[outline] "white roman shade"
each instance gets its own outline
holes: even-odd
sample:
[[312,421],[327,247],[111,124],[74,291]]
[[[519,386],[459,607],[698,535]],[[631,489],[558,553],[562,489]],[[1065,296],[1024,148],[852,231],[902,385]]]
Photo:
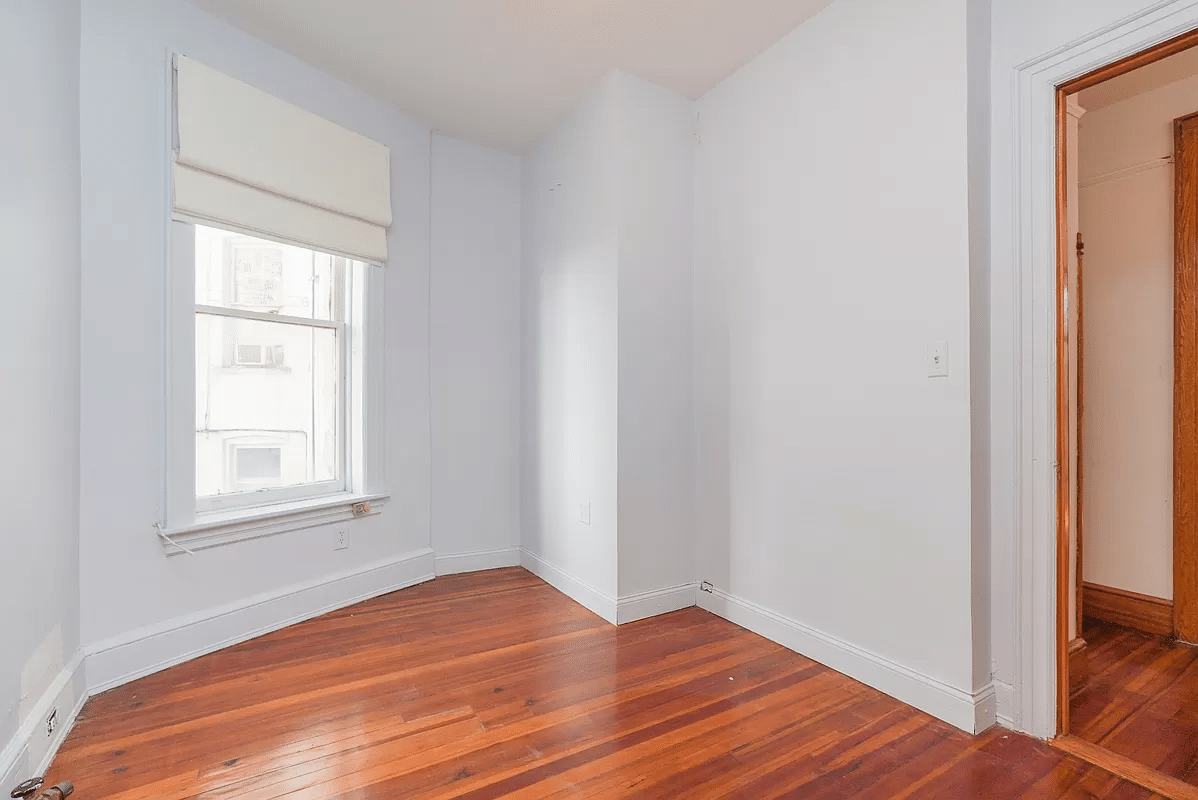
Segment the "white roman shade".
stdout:
[[175,67],[176,154],[173,169],[173,217],[178,220],[234,230],[381,265],[387,260],[386,229],[391,223],[389,148],[183,56],[177,56]]

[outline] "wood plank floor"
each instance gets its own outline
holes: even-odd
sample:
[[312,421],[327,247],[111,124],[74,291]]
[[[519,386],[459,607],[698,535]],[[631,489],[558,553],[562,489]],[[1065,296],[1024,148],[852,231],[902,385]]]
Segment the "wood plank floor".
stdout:
[[1071,698],[1071,731],[1077,736],[1191,784],[1198,785],[1198,648],[1108,623],[1087,619],[1082,633],[1087,645],[1084,656],[1084,677]]
[[544,798],[918,798],[925,800],[976,798],[1149,798],[1155,795],[1031,739],[998,729],[975,738],[696,607],[615,629],[520,568],[442,578],[311,620],[128,684],[90,700],[51,768],[47,783],[73,779],[78,800],[189,799]]

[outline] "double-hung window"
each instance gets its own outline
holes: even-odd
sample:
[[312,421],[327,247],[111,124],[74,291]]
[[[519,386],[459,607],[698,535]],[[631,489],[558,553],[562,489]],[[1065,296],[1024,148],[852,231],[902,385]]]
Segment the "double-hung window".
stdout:
[[383,500],[378,437],[367,430],[380,413],[382,308],[379,299],[390,212],[389,154],[385,147],[179,55],[173,64],[174,104],[169,312],[166,525],[160,525],[168,555],[361,515]]
[[347,424],[348,386],[355,373],[349,360],[350,316],[355,273],[362,269],[360,262],[214,228],[195,225],[195,485],[197,512],[263,505],[347,492],[350,457]]

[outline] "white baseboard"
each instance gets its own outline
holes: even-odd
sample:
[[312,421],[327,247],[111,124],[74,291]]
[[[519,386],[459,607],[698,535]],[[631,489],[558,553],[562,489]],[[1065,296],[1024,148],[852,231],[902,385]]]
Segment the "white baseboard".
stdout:
[[87,689],[93,695],[197,657],[322,614],[368,599],[429,580],[434,577],[434,557],[431,549],[422,549],[402,556],[245,599],[229,605],[184,616],[133,631],[87,647],[86,663]]
[[519,566],[521,562],[521,554],[519,546],[501,549],[478,551],[457,554],[439,555],[435,556],[435,571],[437,576],[472,572],[509,567]]
[[703,608],[951,724],[974,734],[993,725],[995,720],[995,695],[992,683],[975,693],[967,692],[915,671],[751,602],[716,589],[712,592],[698,592],[698,604]]
[[[88,696],[85,686],[83,664],[84,656],[81,650],[76,652],[70,663],[66,665],[31,709],[13,737],[0,753],[0,789],[5,792],[26,779],[43,774],[73,725]],[[55,732],[47,737],[45,729],[47,719],[52,711],[57,711]]]
[[617,600],[571,575],[537,555],[521,547],[520,558],[520,565],[539,577],[561,592],[609,622],[617,624]]
[[996,679],[993,683],[995,689],[996,703],[996,722],[1003,727],[1014,730],[1018,730],[1015,723],[1015,701],[1013,685]]
[[621,597],[617,600],[616,616],[617,624],[624,624],[697,605],[697,583],[693,582],[672,587]]

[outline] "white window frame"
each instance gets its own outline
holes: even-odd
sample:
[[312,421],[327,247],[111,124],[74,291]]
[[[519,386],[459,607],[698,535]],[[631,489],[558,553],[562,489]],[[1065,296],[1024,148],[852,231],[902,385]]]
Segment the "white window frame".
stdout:
[[[195,226],[186,222],[169,222],[166,327],[167,340],[165,524],[159,528],[167,556],[378,513],[389,496],[384,489],[382,434],[367,435],[367,431],[381,431],[384,407],[382,369],[384,320],[382,298],[383,268],[356,262],[347,277],[348,322],[331,322],[198,304],[195,295]],[[197,313],[338,329],[338,346],[342,348],[339,408],[338,480],[197,498],[196,491],[196,423],[195,330]]]

